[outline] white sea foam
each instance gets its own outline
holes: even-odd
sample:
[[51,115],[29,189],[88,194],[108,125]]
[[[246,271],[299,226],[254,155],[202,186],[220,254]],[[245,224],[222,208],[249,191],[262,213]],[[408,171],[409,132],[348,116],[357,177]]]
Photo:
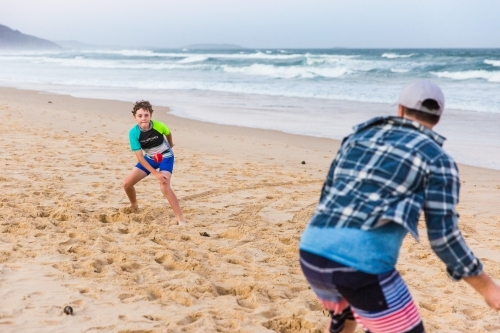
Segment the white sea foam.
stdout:
[[394,64],[383,60],[376,60],[358,59],[357,56],[344,56],[340,57],[334,56],[330,56],[326,57],[308,57],[305,63],[309,66],[318,66],[332,68],[342,67],[347,69],[351,72],[360,72],[381,71],[392,71],[392,68],[399,73],[409,72],[415,65],[410,63],[402,64],[399,68],[393,68]]
[[187,70],[198,69],[202,70],[211,66],[202,64],[190,64],[197,61],[201,61],[201,58],[197,60],[186,58],[185,63],[145,62],[131,62],[102,59],[91,59],[79,56],[74,58],[55,58],[39,57],[30,59],[32,63],[46,63],[58,65],[64,67],[86,68],[99,69],[134,69],[157,70],[177,70],[175,69]]
[[186,58],[179,61],[177,62],[180,64],[191,63],[198,62],[202,62],[208,60],[208,57],[203,56],[199,55],[201,56],[190,56]]
[[409,69],[393,68],[391,68],[390,71],[394,73],[406,73],[410,71]]
[[[218,59],[239,59],[246,60],[244,59],[271,60],[280,60],[300,58],[305,56],[302,54],[267,54],[263,52],[246,53],[242,51],[238,53],[185,53],[169,52],[167,53],[148,51],[135,52],[135,56],[150,57],[182,58],[203,56],[204,57]],[[112,51],[104,51],[99,53],[108,54],[112,54],[134,56],[134,52],[129,52],[124,50],[120,51]]]
[[390,59],[401,58],[409,58],[417,54],[412,53],[410,54],[407,54],[403,55],[395,53],[383,53],[381,57]]
[[236,67],[224,65],[222,67],[223,71],[231,73],[238,73],[250,75],[263,76],[286,79],[299,78],[313,78],[319,76],[329,78],[339,78],[352,72],[345,68],[314,68],[302,66],[296,66],[282,67],[270,65],[258,64],[253,64],[253,65],[241,67]]
[[119,55],[127,57],[153,57],[160,56],[163,54],[161,53],[157,53],[150,50],[142,50],[128,49],[114,50],[104,49],[102,50],[82,50],[81,53],[88,54],[100,54],[115,55]]
[[203,54],[203,55],[211,58],[226,59],[260,59],[277,60],[281,60],[299,58],[305,56],[301,54],[268,54],[261,52],[254,52],[256,53],[251,53],[229,54]]
[[[98,54],[107,55],[113,55],[127,57],[142,57],[151,58],[155,57],[164,58],[184,58],[192,56],[201,56],[204,54],[190,53],[168,52],[158,52],[150,50],[136,50],[132,49],[112,50],[105,49],[103,50],[82,50],[81,53],[91,55],[100,55]],[[184,49],[183,51],[188,51],[188,49]]]
[[0,61],[10,62],[11,61],[15,61],[23,59],[25,59],[24,57],[9,55],[1,54],[0,57]]
[[486,59],[485,61],[484,59],[484,63],[490,65],[491,65],[495,67],[500,67],[500,60],[490,60]]
[[7,50],[0,50],[0,55],[11,56],[26,56],[47,55],[58,55],[66,51],[51,51],[47,50],[33,51],[35,50],[29,51],[21,51],[17,50],[13,51]]
[[500,71],[473,70],[475,71],[467,71],[451,72],[447,71],[439,72],[430,72],[431,74],[441,78],[445,78],[455,80],[464,80],[483,79],[495,83],[500,82]]
[[317,55],[305,54],[306,60],[306,64],[311,66],[323,64],[346,64],[350,61],[349,60],[358,58],[360,56],[354,55]]

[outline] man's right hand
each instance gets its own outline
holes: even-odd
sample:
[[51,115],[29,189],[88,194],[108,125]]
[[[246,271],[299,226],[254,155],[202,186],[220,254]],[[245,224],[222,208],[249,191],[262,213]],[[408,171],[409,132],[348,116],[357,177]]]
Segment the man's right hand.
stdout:
[[486,295],[483,295],[487,304],[492,308],[496,310],[500,310],[500,286],[493,282],[492,286],[488,289],[491,289],[486,292]]
[[500,287],[484,272],[483,272],[477,276],[464,277],[464,280],[475,289],[478,293],[482,295],[488,305],[492,308],[496,310],[500,310]]

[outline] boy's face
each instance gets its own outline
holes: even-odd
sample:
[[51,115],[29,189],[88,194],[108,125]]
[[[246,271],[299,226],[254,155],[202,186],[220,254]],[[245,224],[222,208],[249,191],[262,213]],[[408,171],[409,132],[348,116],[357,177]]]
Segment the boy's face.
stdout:
[[141,108],[142,109],[137,110],[136,115],[135,113],[134,118],[141,129],[145,129],[149,128],[151,119],[151,112],[150,114],[149,110],[145,110]]

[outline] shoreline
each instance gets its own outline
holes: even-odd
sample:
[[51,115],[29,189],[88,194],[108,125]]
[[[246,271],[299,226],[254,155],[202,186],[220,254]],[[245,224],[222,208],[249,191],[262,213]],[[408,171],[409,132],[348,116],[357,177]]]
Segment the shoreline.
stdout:
[[[199,91],[179,90],[148,90],[122,89],[98,91],[87,87],[69,87],[57,86],[51,88],[37,85],[18,89],[33,91],[40,91],[79,98],[122,101],[132,103],[136,101],[129,97],[139,94],[156,105],[161,105],[170,110],[170,115],[206,123],[277,131],[298,136],[341,140],[352,132],[352,127],[376,116],[394,115],[394,108],[388,104],[307,98]],[[473,112],[448,109],[442,121],[436,125],[435,131],[446,138],[444,149],[460,164],[496,170],[500,170],[500,134],[496,129],[496,124],[500,124],[500,113]]]
[[[349,128],[348,132],[340,138],[335,138],[317,135],[311,135],[274,129],[258,127],[252,127],[205,120],[192,118],[178,114],[182,112],[173,111],[170,106],[158,105],[153,104],[154,108],[158,109],[167,114],[175,119],[185,119],[188,121],[196,122],[208,125],[228,127],[227,129],[237,134],[239,128],[246,132],[257,131],[262,131],[275,134],[269,134],[273,138],[277,138],[280,136],[288,136],[299,137],[303,140],[309,138],[313,140],[318,139],[322,141],[332,141],[338,147],[343,137],[351,132],[353,128]],[[94,100],[124,103],[133,105],[133,101],[127,101],[103,97],[90,97],[74,96],[69,92],[51,92],[29,88],[10,87],[0,86],[0,89],[9,89],[34,93],[51,96],[65,96],[71,98],[87,100]],[[338,103],[337,108],[343,108],[347,107],[350,111],[354,111],[364,105],[372,106],[373,110],[371,112],[373,117],[377,116],[392,115],[391,109],[387,109],[387,104],[381,103],[377,103],[342,101],[338,101],[330,100],[334,103]],[[462,117],[470,113],[476,113],[476,111],[450,110],[449,116],[455,118]],[[457,164],[468,167],[491,170],[500,171],[500,169],[474,165],[466,163],[457,162]],[[274,96],[280,98],[293,100],[298,99],[303,99],[305,98],[293,97]],[[352,124],[358,124],[371,118],[362,118]],[[439,123],[437,131],[440,135],[443,124]],[[321,145],[319,149],[325,149],[326,145]],[[486,113],[489,115],[496,116],[496,113]],[[207,91],[201,91],[200,94],[207,94]],[[444,126],[448,125],[445,118]],[[240,94],[234,94],[236,99]],[[448,140],[446,140],[444,146],[446,147]],[[157,112],[154,116],[158,116]]]
[[[339,144],[338,140],[294,135],[275,131],[207,123],[170,115],[166,107],[155,107],[154,118],[165,122],[172,130],[176,160],[172,183],[189,224],[177,227],[172,211],[160,193],[156,180],[150,177],[137,185],[140,210],[136,214],[126,210],[128,202],[120,183],[136,162],[128,146],[127,133],[134,124],[130,111],[133,103],[82,98],[11,88],[0,88],[0,139],[4,144],[0,157],[5,166],[0,179],[0,283],[0,298],[9,301],[0,311],[0,324],[4,332],[66,332],[70,329],[115,332],[142,330],[150,332],[209,331],[259,333],[278,331],[284,332],[319,333],[328,320],[302,276],[297,258],[297,246],[301,233],[316,205],[324,179]],[[424,240],[419,243],[407,236],[402,247],[398,268],[408,285],[429,331],[440,333],[461,332],[464,326],[471,331],[484,332],[500,329],[496,323],[497,313],[487,307],[477,294],[463,282],[451,283],[442,265]],[[461,165],[460,227],[473,251],[479,256],[494,279],[500,279],[500,245],[494,236],[500,222],[500,171]],[[65,304],[73,306],[74,316],[61,314]],[[426,238],[425,224],[421,223],[419,229],[422,239]]]

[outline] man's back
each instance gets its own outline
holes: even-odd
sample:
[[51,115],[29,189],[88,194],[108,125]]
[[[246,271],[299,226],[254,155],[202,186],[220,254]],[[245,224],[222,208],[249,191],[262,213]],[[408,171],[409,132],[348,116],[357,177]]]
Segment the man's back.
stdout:
[[345,139],[333,163],[325,183],[317,210],[311,224],[317,227],[343,227],[369,229],[380,226],[392,221],[405,226],[416,238],[418,219],[427,197],[428,184],[437,168],[441,181],[455,184],[451,193],[442,193],[442,196],[450,196],[449,201],[455,203],[458,199],[458,174],[455,163],[440,147],[445,138],[413,121],[397,117],[383,117],[373,119],[356,127],[354,133]]

